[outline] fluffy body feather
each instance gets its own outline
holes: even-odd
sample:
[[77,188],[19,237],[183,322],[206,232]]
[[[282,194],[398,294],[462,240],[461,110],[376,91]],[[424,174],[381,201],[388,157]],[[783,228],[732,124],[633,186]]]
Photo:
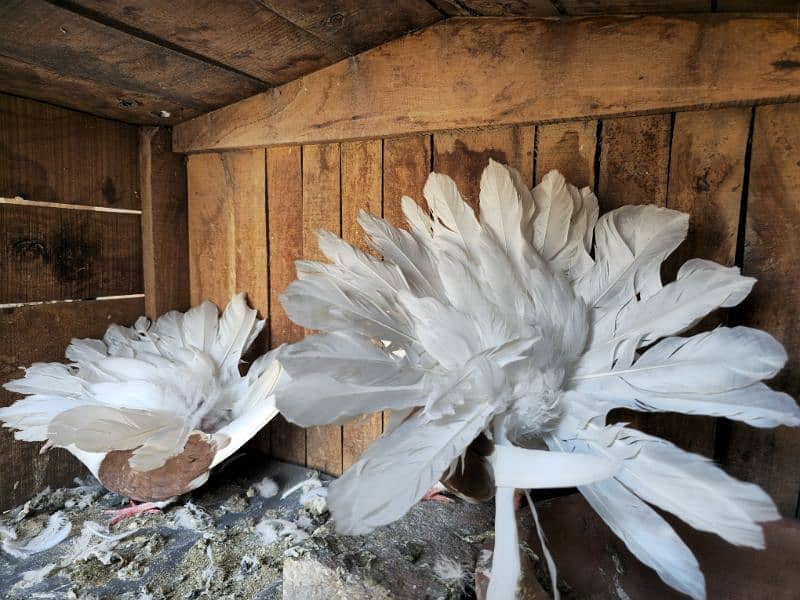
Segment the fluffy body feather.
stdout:
[[779,518],[771,499],[757,486],[736,481],[707,460],[621,425],[606,426],[606,413],[616,407],[722,416],[762,427],[800,424],[800,412],[794,400],[761,383],[777,374],[787,358],[782,346],[766,333],[745,327],[723,328],[689,337],[679,337],[714,309],[738,305],[755,281],[707,260],[689,260],[680,270],[676,281],[662,286],[660,265],[687,235],[688,215],[655,206],[625,206],[599,217],[597,200],[589,189],[578,190],[553,171],[533,190],[526,190],[517,172],[491,161],[481,177],[480,221],[460,196],[452,179],[434,172],[424,188],[429,214],[404,197],[408,232],[363,213],[359,219],[383,263],[323,233],[320,246],[332,264],[300,263],[298,277],[281,299],[288,315],[301,325],[324,332],[288,348],[279,357],[293,381],[277,395],[277,405],[287,418],[304,426],[339,423],[363,413],[391,408],[394,417],[387,430],[329,490],[329,506],[341,532],[362,533],[399,518],[438,480],[464,468],[468,446],[481,434],[495,442],[495,451],[487,457],[498,490],[496,557],[489,595],[494,599],[514,597],[518,567],[512,489],[576,485],[626,546],[669,584],[696,599],[705,597],[704,579],[693,554],[650,504],[668,510],[700,530],[715,532],[731,543],[763,548],[760,523]]
[[[198,434],[213,453],[209,468],[234,453],[276,414],[273,392],[282,374],[281,368],[270,353],[253,362],[246,377],[239,374],[241,356],[264,326],[241,294],[233,298],[221,316],[214,305],[207,301],[185,313],[169,312],[152,323],[142,316],[131,328],[110,325],[103,340],[73,340],[65,352],[70,363],[37,363],[26,369],[24,377],[4,385],[5,389],[28,395],[0,412],[6,427],[17,429],[15,437],[28,441],[48,441],[50,445],[64,447],[81,459],[102,482],[99,468],[110,452],[130,451],[127,462],[132,472],[145,474],[156,471],[183,452],[191,435]],[[201,484],[208,478],[201,473],[190,487]]]

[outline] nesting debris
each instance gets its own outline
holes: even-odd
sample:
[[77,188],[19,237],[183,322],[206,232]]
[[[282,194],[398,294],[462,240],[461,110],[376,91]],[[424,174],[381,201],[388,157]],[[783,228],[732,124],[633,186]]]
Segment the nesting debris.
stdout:
[[16,558],[25,558],[52,548],[64,540],[69,536],[72,526],[66,515],[61,511],[51,514],[43,529],[35,536],[26,540],[17,540],[16,532],[5,526],[0,534],[3,538],[1,546],[5,552]]
[[271,498],[277,495],[280,490],[278,485],[271,477],[266,477],[258,482],[253,486],[263,498]]

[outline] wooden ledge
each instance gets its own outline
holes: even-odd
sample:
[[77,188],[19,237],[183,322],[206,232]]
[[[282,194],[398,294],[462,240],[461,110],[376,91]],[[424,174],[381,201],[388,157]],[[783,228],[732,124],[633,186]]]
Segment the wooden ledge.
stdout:
[[686,16],[611,17],[548,20],[511,18],[473,18],[449,20],[358,55],[284,85],[175,126],[173,142],[175,151],[183,153],[381,137],[470,127],[543,122],[739,104],[771,103],[800,100],[800,52],[794,16],[736,16],[710,14]]

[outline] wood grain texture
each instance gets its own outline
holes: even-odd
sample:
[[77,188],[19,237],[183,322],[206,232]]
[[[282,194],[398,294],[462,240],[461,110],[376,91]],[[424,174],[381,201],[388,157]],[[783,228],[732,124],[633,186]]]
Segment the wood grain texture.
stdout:
[[[797,326],[800,315],[800,293],[797,258],[800,254],[800,104],[757,107],[754,122],[744,245],[743,272],[759,279],[750,297],[731,314],[732,322],[766,330],[783,343],[790,358],[783,370],[770,384],[796,398],[800,397],[800,330]],[[720,450],[720,459],[731,474],[758,483],[772,496],[783,515],[796,516],[800,486],[800,432],[795,428],[757,429],[731,422],[728,441]]]
[[476,127],[554,121],[718,105],[790,100],[800,98],[800,55],[793,18],[778,16],[743,16],[700,15],[546,20],[528,19],[451,19],[265,93],[191,120],[175,128],[175,148],[185,152],[214,149],[334,141]]
[[478,130],[445,132],[433,136],[433,170],[448,175],[453,178],[464,200],[478,213],[480,182],[480,177],[490,158],[518,169],[530,187],[533,173],[534,127],[521,126]]
[[[303,254],[305,259],[314,260],[326,260],[319,250],[315,233],[322,228],[340,236],[341,203],[340,198],[341,187],[340,168],[340,144],[304,145],[302,158],[303,212]],[[307,448],[306,461],[308,466],[323,472],[336,475],[342,473],[342,427],[338,425],[309,427],[306,431]]]
[[[728,266],[735,264],[745,158],[750,122],[751,108],[729,108],[714,110],[678,113],[675,118],[671,152],[667,206],[690,214],[689,233],[687,239],[668,260],[661,271],[666,282],[674,280],[678,269],[687,259],[704,258]],[[716,419],[711,417],[691,416],[676,414],[647,414],[646,427],[649,433],[668,439],[684,449],[711,457],[715,454]],[[717,311],[703,320],[700,324],[686,335],[707,331],[725,323],[727,311]]]
[[717,0],[716,10],[720,12],[733,12],[737,13],[748,12],[781,12],[789,14],[796,14],[798,10],[798,5],[797,0],[761,0],[757,1],[751,0]]
[[627,204],[653,204],[664,206],[666,202],[671,131],[671,116],[667,114],[603,120],[602,125],[602,135],[598,182],[598,197],[601,209],[601,213]]
[[[409,196],[427,211],[427,205],[423,195],[423,189],[431,168],[432,160],[431,150],[432,136],[426,135],[413,135],[401,137],[388,138],[383,141],[383,218],[395,226],[409,229],[402,211],[401,202],[403,196]],[[383,415],[383,429],[387,426],[391,410],[384,410]]]
[[570,122],[536,126],[535,181],[537,185],[550,170],[557,169],[563,174],[567,181],[580,188],[586,186],[594,187],[595,179],[595,157],[597,145],[597,121],[574,121]]
[[[671,114],[661,114],[636,117],[606,119],[600,123],[601,139],[599,170],[597,174],[598,199],[601,214],[624,205],[639,204],[655,204],[661,206],[666,205],[671,139]],[[609,414],[609,422],[627,422],[636,428],[647,432],[648,422],[652,415],[625,409],[616,409]]]
[[[382,216],[382,177],[383,173],[381,140],[370,140],[345,143],[341,144],[341,216],[342,238],[365,252],[370,252],[364,232],[358,223],[358,214],[362,210],[378,217]],[[381,412],[364,415],[342,426],[342,455],[343,469],[346,469],[356,461],[374,439],[382,433],[383,416]]]
[[483,16],[500,16],[509,17],[513,16],[526,17],[552,17],[559,16],[559,12],[554,3],[549,0],[462,0],[461,3],[475,14]]
[[19,196],[28,200],[130,209],[140,208],[135,160],[137,149],[136,130],[132,126],[56,107],[36,101],[0,94],[0,196],[13,198]]
[[168,129],[147,127],[139,129],[139,171],[142,206],[141,220],[143,251],[143,269],[146,313],[152,320],[170,310],[188,310],[189,304],[188,210],[185,158],[171,152],[171,133]]
[[252,77],[273,85],[283,83],[328,65],[344,57],[345,53],[322,41],[253,0],[228,0],[224,3],[213,0],[175,0],[168,2],[153,0],[139,1],[134,5],[124,0],[76,0],[75,4],[199,55],[235,69]]
[[383,143],[383,216],[387,221],[396,226],[407,228],[401,205],[403,196],[409,196],[421,206],[426,207],[423,190],[427,178],[431,168],[431,136],[413,135],[386,139]]
[[265,150],[246,151],[190,156],[187,167],[190,288],[191,304],[195,305],[207,299],[224,308],[232,296],[239,292],[246,292],[250,305],[258,310],[261,319],[269,316],[266,231]]
[[143,291],[140,215],[0,204],[0,303],[11,303],[74,299],[89,299],[101,296],[136,294]]
[[671,0],[667,2],[659,0],[557,0],[565,14],[573,16],[588,15],[614,15],[627,14],[632,15],[652,13],[677,13],[710,12],[712,7],[710,0]]
[[372,0],[368,2],[357,0],[330,0],[324,3],[313,0],[260,0],[260,2],[309,33],[348,54],[354,54],[381,44],[411,31],[425,27],[443,19],[444,15],[424,0]]
[[[168,124],[229,103],[263,90],[266,85],[251,78],[194,58],[102,24],[41,0],[10,0],[0,5],[0,18],[3,34],[0,38],[0,54],[19,63],[37,65],[37,75],[46,89],[52,78],[57,85],[61,76],[77,80],[94,92],[84,97],[78,97],[81,87],[64,96],[70,104],[88,112],[105,114],[104,105],[93,107],[93,97],[123,92],[122,96],[111,96],[128,111],[135,122],[159,122],[158,110],[168,110],[172,116],[162,119]],[[43,89],[42,98],[51,99],[48,90]],[[30,88],[33,81],[29,78],[26,85]],[[160,106],[154,104],[154,100],[163,101]]]
[[[303,182],[301,146],[287,147],[275,147],[267,149],[267,197],[269,242],[270,336],[272,346],[300,341],[304,336],[304,330],[289,319],[278,298],[295,278],[294,260],[302,258],[303,252]],[[306,462],[306,433],[304,429],[287,421],[280,414],[270,424],[271,454],[279,459],[302,465]]]
[[[0,309],[0,384],[22,376],[19,366],[27,366],[36,361],[64,361],[64,352],[71,338],[101,338],[109,324],[131,325],[144,311],[143,298],[133,298],[104,301],[89,301],[22,306]],[[73,477],[84,474],[85,470],[76,459],[63,450],[58,449],[39,455],[39,444],[14,441],[10,431],[1,429],[0,437],[0,511],[22,503],[48,485],[56,487],[71,484]],[[22,397],[0,388],[0,405],[6,406]]]

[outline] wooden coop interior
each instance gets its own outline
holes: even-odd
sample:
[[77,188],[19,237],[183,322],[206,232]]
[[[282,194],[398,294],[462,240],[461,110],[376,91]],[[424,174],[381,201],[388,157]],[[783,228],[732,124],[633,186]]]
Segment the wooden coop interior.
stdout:
[[[322,227],[366,249],[356,216],[363,209],[401,225],[400,198],[406,194],[423,204],[422,185],[432,169],[453,176],[471,206],[477,206],[478,177],[490,157],[518,168],[530,186],[555,167],[577,186],[592,186],[604,210],[631,203],[653,203],[691,213],[690,236],[664,268],[667,281],[687,257],[699,257],[738,267],[759,280],[751,296],[739,307],[714,314],[703,325],[743,324],[765,329],[787,346],[789,363],[772,385],[800,398],[800,33],[796,1],[692,0],[664,3],[651,0],[393,0],[313,2],[303,0],[159,1],[87,0],[6,0],[0,8],[0,384],[18,376],[20,365],[61,359],[71,337],[100,337],[111,322],[129,325],[142,313],[151,317],[209,299],[222,306],[240,290],[268,322],[256,351],[301,339],[305,332],[287,319],[277,298],[295,277],[294,260],[319,257],[314,232]],[[785,517],[798,517],[800,431],[784,428],[762,430],[720,419],[662,414],[617,416],[718,462],[731,474],[765,487]],[[344,425],[301,429],[278,418],[255,441],[263,453],[336,475],[345,470],[383,429],[383,415],[377,414]],[[0,510],[19,504],[44,487],[67,484],[84,470],[60,449],[39,455],[37,445],[18,442],[5,429],[0,434]],[[0,404],[9,405],[16,396],[0,389]]]

